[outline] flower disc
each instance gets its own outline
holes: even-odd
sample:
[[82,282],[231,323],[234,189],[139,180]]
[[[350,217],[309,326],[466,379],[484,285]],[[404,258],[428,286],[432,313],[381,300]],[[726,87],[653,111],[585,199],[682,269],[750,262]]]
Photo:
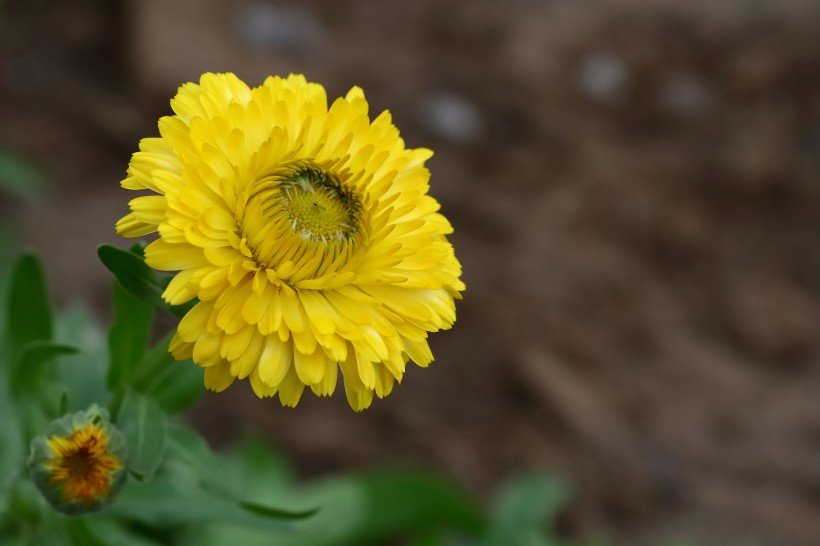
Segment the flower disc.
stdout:
[[446,237],[453,230],[428,191],[429,172],[423,164],[433,153],[425,149],[407,149],[387,111],[371,121],[363,93],[357,87],[328,107],[324,89],[301,76],[271,77],[252,90],[232,74],[204,74],[198,84],[184,84],[171,102],[175,115],[159,119],[160,138],[145,138],[131,161],[123,188],[154,192],[130,201],[131,212],[117,223],[118,233],[133,238],[157,231],[160,237],[145,249],[146,262],[155,269],[178,272],[162,296],[174,305],[199,297],[199,302],[181,321],[170,348],[177,359],[191,358],[205,369],[206,388],[221,392],[236,379],[248,378],[258,397],[278,395],[283,405],[296,406],[306,385],[320,397],[333,393],[341,369],[348,401],[356,411],[369,407],[374,394],[384,398],[403,376],[408,359],[426,367],[433,359],[427,344],[427,333],[451,327],[455,319],[454,301],[464,289],[460,266]]

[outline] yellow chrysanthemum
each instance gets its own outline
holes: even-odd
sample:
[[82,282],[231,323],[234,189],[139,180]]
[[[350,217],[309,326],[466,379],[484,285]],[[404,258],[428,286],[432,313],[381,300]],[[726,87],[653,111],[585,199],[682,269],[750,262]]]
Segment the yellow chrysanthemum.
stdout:
[[433,153],[425,149],[407,149],[387,111],[370,121],[364,93],[357,87],[328,107],[324,88],[298,75],[271,77],[253,90],[232,74],[204,74],[198,84],[184,84],[170,104],[176,115],[159,119],[160,138],[145,138],[131,161],[123,188],[158,193],[131,200],[131,212],[117,223],[118,233],[133,238],[157,231],[160,237],[145,248],[145,261],[155,269],[178,272],[162,296],[173,305],[200,298],[181,321],[170,348],[176,359],[191,358],[204,368],[207,388],[220,392],[237,379],[248,378],[258,397],[278,395],[283,405],[296,406],[306,385],[321,397],[334,392],[340,367],[349,404],[357,411],[369,406],[374,395],[385,397],[403,376],[408,359],[423,367],[434,360],[427,343],[427,333],[449,328],[455,320],[455,301],[464,289],[460,266],[446,237],[453,230],[428,191],[429,172],[423,164]]

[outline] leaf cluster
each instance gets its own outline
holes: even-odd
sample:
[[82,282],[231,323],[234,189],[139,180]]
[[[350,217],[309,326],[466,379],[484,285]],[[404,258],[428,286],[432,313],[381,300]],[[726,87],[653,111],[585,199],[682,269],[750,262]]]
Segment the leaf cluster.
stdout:
[[[202,392],[202,369],[189,361],[176,362],[168,352],[170,333],[154,341],[156,311],[182,316],[190,306],[170,306],[160,297],[169,279],[145,266],[140,246],[127,250],[104,246],[99,249],[100,259],[116,278],[111,295],[114,319],[107,331],[101,330],[87,311],[77,306],[55,314],[39,260],[32,253],[21,256],[14,264],[1,296],[4,312],[0,317],[0,470],[0,545],[100,546],[105,545],[162,546],[188,545],[373,546],[380,544],[401,544],[408,546],[592,546],[558,540],[552,530],[555,517],[568,500],[569,489],[565,481],[539,473],[517,475],[503,486],[490,510],[484,510],[458,486],[432,472],[406,469],[378,469],[332,476],[306,484],[296,482],[284,457],[266,441],[248,438],[223,455],[215,453],[198,433],[183,424],[177,416],[196,402]],[[128,445],[127,467],[130,478],[112,504],[98,513],[69,517],[54,511],[39,494],[24,469],[29,443],[59,417],[92,405],[107,407]]]

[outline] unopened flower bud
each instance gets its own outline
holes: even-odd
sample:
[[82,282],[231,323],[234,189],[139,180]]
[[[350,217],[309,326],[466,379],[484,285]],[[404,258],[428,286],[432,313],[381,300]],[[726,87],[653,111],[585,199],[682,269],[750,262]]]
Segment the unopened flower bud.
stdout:
[[28,464],[34,483],[56,510],[71,515],[80,514],[100,509],[113,499],[126,478],[126,465],[127,447],[124,437],[109,421],[109,413],[104,409],[92,404],[87,410],[64,416],[50,423],[44,435],[32,439]]

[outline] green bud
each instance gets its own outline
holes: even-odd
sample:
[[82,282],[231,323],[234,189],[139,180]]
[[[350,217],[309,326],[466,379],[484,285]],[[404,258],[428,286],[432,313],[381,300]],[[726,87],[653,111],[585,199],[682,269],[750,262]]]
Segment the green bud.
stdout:
[[127,447],[124,436],[109,422],[109,413],[104,409],[92,404],[87,410],[64,416],[50,423],[44,435],[32,439],[28,465],[32,479],[42,494],[56,510],[71,515],[75,515],[97,510],[111,502],[126,479],[126,467]]

